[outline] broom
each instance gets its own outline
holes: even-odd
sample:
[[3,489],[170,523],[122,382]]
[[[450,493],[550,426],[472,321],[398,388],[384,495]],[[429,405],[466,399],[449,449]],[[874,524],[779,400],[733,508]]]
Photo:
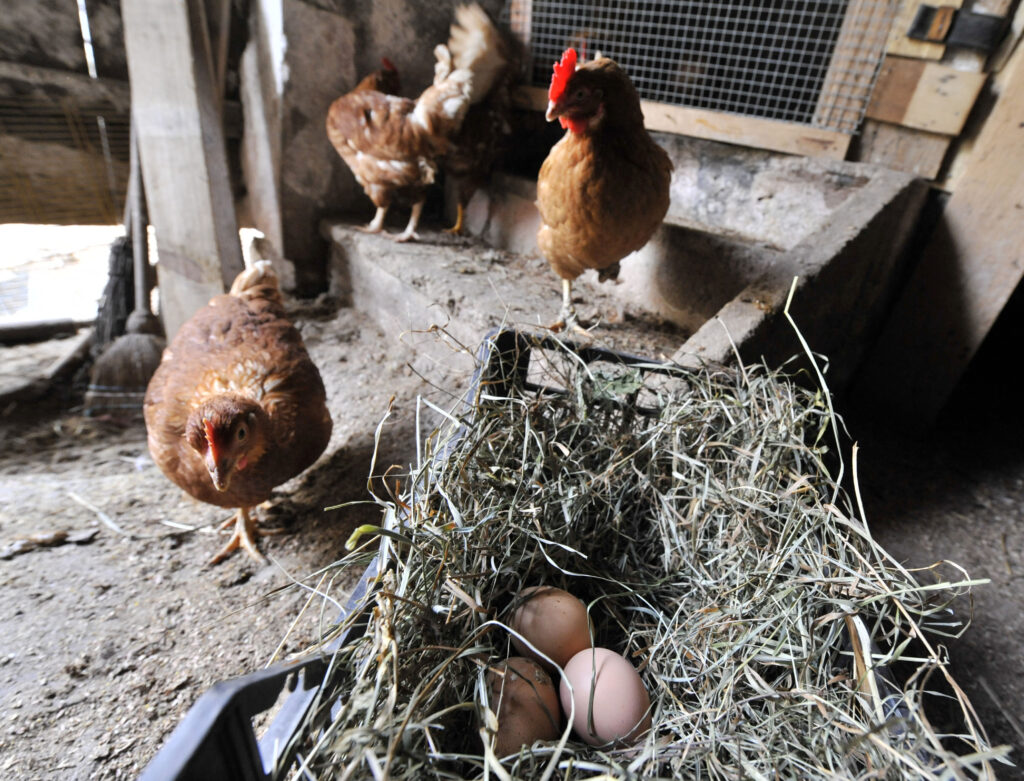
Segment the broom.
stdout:
[[117,250],[116,241],[131,242],[134,271],[134,309],[125,322],[125,333],[112,341],[95,361],[90,374],[90,381],[85,398],[85,414],[91,416],[107,413],[130,414],[140,412],[148,383],[159,364],[165,344],[160,323],[152,312],[149,301],[150,293],[147,229],[144,192],[141,176],[137,138],[133,127],[130,144],[130,168],[125,215],[126,237],[115,241],[112,251],[112,267],[114,262],[113,255]]

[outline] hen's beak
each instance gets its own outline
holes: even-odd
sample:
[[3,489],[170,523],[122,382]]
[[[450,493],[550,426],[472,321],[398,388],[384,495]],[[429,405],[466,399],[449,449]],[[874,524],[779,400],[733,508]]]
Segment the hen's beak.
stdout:
[[224,458],[218,458],[218,453],[211,447],[207,452],[205,460],[205,465],[210,475],[212,481],[216,489],[221,492],[228,490],[232,471],[230,461]]
[[228,490],[230,479],[230,470],[228,464],[223,461],[209,469],[210,476],[216,489],[221,492]]
[[554,120],[562,114],[562,107],[555,102],[549,100],[545,116],[546,121],[550,122]]

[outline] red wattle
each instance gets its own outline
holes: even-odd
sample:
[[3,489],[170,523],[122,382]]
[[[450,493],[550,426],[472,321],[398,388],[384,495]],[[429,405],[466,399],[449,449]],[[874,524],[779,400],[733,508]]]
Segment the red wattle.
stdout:
[[567,128],[572,132],[576,134],[582,134],[587,128],[587,120],[563,116],[558,118],[563,128]]

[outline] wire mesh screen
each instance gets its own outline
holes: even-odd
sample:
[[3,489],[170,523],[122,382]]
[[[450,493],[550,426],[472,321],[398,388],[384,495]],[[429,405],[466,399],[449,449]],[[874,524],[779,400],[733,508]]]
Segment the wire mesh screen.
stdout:
[[875,80],[897,3],[890,0],[789,0],[769,2],[702,0],[513,0],[508,7],[508,23],[529,45],[532,56],[530,79],[535,86],[548,86],[552,64],[569,45],[589,60],[599,53],[616,60],[627,71],[643,99],[669,104],[793,122],[853,134],[860,124]]
[[130,120],[127,111],[108,105],[83,105],[69,101],[0,96],[0,223],[20,222],[58,224],[119,224],[127,180]]

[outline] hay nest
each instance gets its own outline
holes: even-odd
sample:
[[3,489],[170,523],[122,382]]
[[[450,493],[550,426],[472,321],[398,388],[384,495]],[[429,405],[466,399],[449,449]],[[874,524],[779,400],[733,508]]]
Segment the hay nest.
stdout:
[[[330,659],[331,688],[301,737],[295,778],[691,778],[989,776],[992,751],[969,703],[949,673],[941,638],[964,630],[947,606],[973,584],[955,568],[955,582],[906,571],[879,547],[842,487],[837,426],[825,391],[808,390],[765,366],[684,370],[612,360],[553,341],[506,334],[491,341],[492,350],[467,405],[447,415],[450,424],[426,439],[404,494],[383,498],[385,522],[357,543],[337,569],[366,563],[375,552],[384,566],[364,612],[350,614],[341,629],[365,622],[365,633],[349,632]],[[511,655],[510,605],[519,589],[540,583],[565,588],[588,604],[597,644],[618,650],[635,664],[651,696],[654,728],[636,745],[625,749],[590,748],[566,729],[560,738],[499,758],[487,747],[495,720],[485,684],[486,667]]]

